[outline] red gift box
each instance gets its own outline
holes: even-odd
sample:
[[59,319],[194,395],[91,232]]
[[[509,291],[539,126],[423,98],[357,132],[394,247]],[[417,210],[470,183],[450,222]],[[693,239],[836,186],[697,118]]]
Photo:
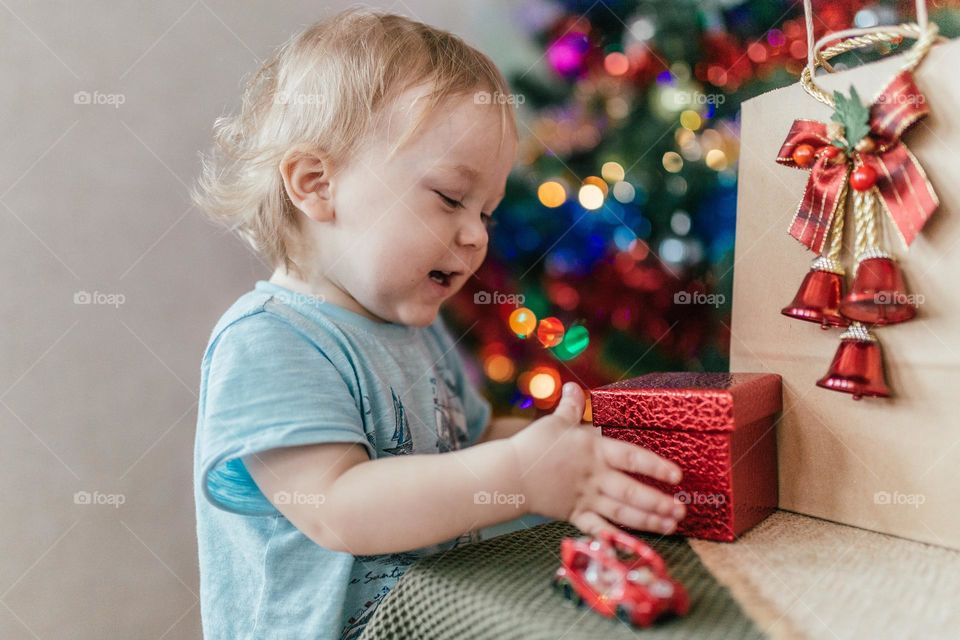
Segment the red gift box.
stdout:
[[672,486],[641,475],[642,480],[685,503],[688,513],[678,526],[677,534],[709,540],[730,541],[760,522],[776,509],[778,501],[778,482],[775,419],[782,406],[781,377],[773,374],[743,373],[653,373],[591,390],[592,419],[604,435],[640,445],[678,464],[684,472],[680,485]]

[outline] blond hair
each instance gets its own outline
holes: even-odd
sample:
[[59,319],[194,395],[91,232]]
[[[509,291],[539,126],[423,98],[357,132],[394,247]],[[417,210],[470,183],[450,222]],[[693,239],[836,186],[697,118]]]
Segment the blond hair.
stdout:
[[[340,164],[346,162],[375,126],[378,115],[406,90],[427,83],[432,89],[419,119],[401,140],[405,141],[446,98],[486,89],[494,96],[509,96],[507,82],[491,60],[453,34],[400,16],[353,8],[308,27],[277,49],[245,83],[240,112],[217,119],[214,125],[214,149],[202,159],[201,177],[191,195],[195,203],[211,218],[236,232],[275,267],[281,264],[290,270],[290,231],[297,221],[296,210],[287,196],[278,166],[287,151],[298,146],[320,152]],[[490,100],[488,96],[483,102],[501,107],[501,138],[509,131],[516,137],[513,106],[502,99]]]

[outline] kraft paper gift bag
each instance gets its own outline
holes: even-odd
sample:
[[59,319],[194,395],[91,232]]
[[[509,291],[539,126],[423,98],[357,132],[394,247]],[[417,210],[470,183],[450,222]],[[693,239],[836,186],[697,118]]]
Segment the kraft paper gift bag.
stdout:
[[[875,328],[892,397],[853,400],[851,395],[815,386],[830,368],[843,328],[820,329],[820,325],[783,316],[780,310],[789,305],[816,254],[788,234],[811,173],[775,162],[795,118],[830,123],[832,109],[811,97],[799,83],[754,98],[743,103],[734,278],[731,371],[770,371],[783,377],[784,408],[777,430],[779,457],[779,508],[960,550],[960,214],[960,40],[936,43],[913,72],[914,81],[927,102],[930,114],[907,129],[901,139],[929,178],[940,204],[907,250],[885,209],[880,210],[885,248],[896,257],[918,309],[910,322]],[[852,84],[867,105],[905,65],[903,53],[841,72],[818,74],[815,82],[826,91],[849,93]],[[853,274],[854,223],[846,215],[844,261],[848,290]]]

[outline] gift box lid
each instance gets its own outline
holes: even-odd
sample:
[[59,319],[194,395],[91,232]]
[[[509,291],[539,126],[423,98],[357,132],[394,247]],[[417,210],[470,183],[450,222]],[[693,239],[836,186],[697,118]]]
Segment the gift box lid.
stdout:
[[766,373],[714,373],[674,372],[670,373],[653,373],[607,385],[591,391],[592,418],[595,426],[627,427],[706,431],[730,431],[782,410],[781,379],[779,375]]

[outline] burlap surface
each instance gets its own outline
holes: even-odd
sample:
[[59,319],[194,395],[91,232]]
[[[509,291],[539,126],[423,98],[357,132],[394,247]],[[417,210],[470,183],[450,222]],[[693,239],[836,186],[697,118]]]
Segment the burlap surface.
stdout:
[[593,640],[643,637],[651,640],[682,639],[744,639],[765,637],[722,585],[708,571],[683,538],[644,537],[666,561],[673,576],[687,586],[691,599],[691,611],[687,617],[663,620],[651,629],[637,630],[616,619],[606,619],[584,606],[576,608],[550,587],[550,578],[559,564],[559,545],[561,538],[578,534],[577,529],[565,523],[553,522],[456,549],[444,555],[422,559],[412,566],[379,606],[361,638],[439,639],[538,639]]

